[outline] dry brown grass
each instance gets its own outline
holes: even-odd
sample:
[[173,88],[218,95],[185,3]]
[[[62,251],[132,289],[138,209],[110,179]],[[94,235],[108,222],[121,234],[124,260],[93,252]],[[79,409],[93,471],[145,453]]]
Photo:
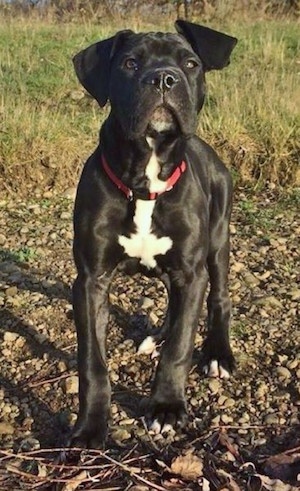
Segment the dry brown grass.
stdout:
[[[51,16],[43,19],[32,16],[3,17],[0,23],[1,76],[0,129],[0,189],[30,194],[36,188],[53,189],[64,189],[76,182],[84,160],[97,143],[99,127],[108,110],[100,111],[96,103],[83,93],[74,75],[71,58],[78,50],[98,39],[104,38],[125,27],[136,30],[171,29],[177,13],[175,7],[171,16],[160,18],[160,24],[144,20],[136,16],[126,19],[117,15],[107,24],[107,17],[96,24],[92,18],[74,16],[64,23]],[[215,15],[215,22],[209,25],[237,36],[239,41],[229,68],[220,72],[209,73],[207,78],[209,94],[205,108],[199,119],[199,134],[214,146],[232,169],[238,181],[263,185],[268,181],[283,186],[300,185],[299,160],[299,114],[300,92],[299,86],[298,25],[296,20],[286,18],[282,20],[237,21],[226,16]]]

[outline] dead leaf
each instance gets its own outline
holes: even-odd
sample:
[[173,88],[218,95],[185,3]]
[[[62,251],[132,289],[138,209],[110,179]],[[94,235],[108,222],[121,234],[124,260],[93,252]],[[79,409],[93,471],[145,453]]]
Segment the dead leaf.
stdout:
[[240,459],[240,455],[237,449],[233,446],[229,440],[227,433],[223,430],[224,431],[220,432],[219,439],[220,444],[225,447],[226,447],[229,452],[238,460]]
[[300,472],[300,453],[298,452],[293,453],[289,454],[286,452],[272,456],[268,457],[265,461],[263,465],[263,472],[272,478],[279,479],[285,481],[291,480],[292,481],[297,479],[297,476]]
[[222,477],[226,479],[226,482],[223,487],[220,488],[220,491],[242,491],[240,487],[233,478],[230,474],[221,469],[220,468],[217,472],[218,476],[222,478]]
[[63,486],[62,491],[75,491],[82,483],[87,477],[87,473],[84,469],[84,471],[80,472],[77,476],[68,482]]
[[193,480],[198,478],[202,476],[203,464],[201,459],[196,456],[192,454],[188,454],[183,456],[179,456],[174,459],[171,465],[171,471],[175,474],[179,475],[186,479]]
[[128,491],[150,491],[150,488],[145,486],[133,485],[135,486],[130,487]]
[[299,491],[299,487],[295,487],[285,483],[278,479],[272,479],[267,476],[259,474],[255,474],[249,478],[248,485],[248,489],[252,491],[252,490],[265,491]]

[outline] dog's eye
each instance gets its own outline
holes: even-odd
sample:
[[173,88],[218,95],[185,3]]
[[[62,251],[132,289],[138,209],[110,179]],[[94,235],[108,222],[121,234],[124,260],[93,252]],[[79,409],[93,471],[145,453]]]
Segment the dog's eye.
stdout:
[[198,66],[198,63],[193,59],[189,59],[187,60],[186,60],[185,64],[186,68],[191,69],[192,69]]
[[137,70],[138,66],[136,60],[133,58],[127,58],[124,62],[125,69],[126,68],[130,70]]

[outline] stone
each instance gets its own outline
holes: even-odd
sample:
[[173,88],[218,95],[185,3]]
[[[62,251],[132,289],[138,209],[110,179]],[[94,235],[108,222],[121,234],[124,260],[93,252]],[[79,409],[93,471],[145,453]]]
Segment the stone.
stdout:
[[279,419],[277,415],[275,414],[267,414],[264,418],[264,423],[269,425],[273,424],[277,424],[279,423]]
[[260,282],[260,281],[256,276],[251,273],[246,273],[244,276],[244,281],[247,286],[258,286]]
[[18,292],[18,288],[16,286],[12,286],[8,288],[7,288],[5,292],[7,297],[11,297],[16,295]]
[[10,343],[15,341],[18,338],[18,334],[14,332],[6,331],[4,334],[3,340],[6,342]]
[[144,297],[142,300],[141,308],[145,309],[152,308],[154,305],[154,300],[148,297]]
[[131,434],[127,429],[121,428],[119,428],[112,432],[112,438],[116,441],[121,442],[130,438],[131,438]]
[[216,378],[214,379],[209,380],[208,385],[209,389],[213,395],[219,392],[221,387],[221,382],[217,379]]
[[71,376],[65,379],[65,390],[67,394],[76,394],[78,393],[79,385],[79,380],[78,376],[74,375]]
[[291,377],[291,373],[289,369],[288,368],[279,366],[279,367],[276,368],[276,373],[279,378],[287,379]]
[[226,408],[233,407],[235,404],[235,400],[231,398],[227,398],[229,399],[226,399],[223,405]]
[[10,423],[4,422],[0,422],[0,435],[10,435],[14,433],[14,429],[12,425]]

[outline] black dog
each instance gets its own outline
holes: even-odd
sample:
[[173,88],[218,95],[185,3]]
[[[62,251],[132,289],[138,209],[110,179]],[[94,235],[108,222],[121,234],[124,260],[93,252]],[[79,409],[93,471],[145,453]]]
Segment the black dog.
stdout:
[[110,100],[111,111],[100,132],[100,143],[85,165],[78,188],[74,217],[74,255],[78,273],[73,290],[74,313],[78,339],[79,394],[80,408],[71,441],[73,446],[102,447],[106,435],[111,393],[106,364],[105,341],[108,318],[108,290],[114,274],[121,268],[132,273],[138,270],[162,278],[168,288],[169,304],[164,330],[164,342],[150,400],[148,416],[150,425],[157,432],[180,427],[186,422],[185,384],[190,366],[198,320],[207,284],[210,279],[210,292],[208,298],[208,336],[203,348],[206,370],[210,376],[228,377],[235,363],[229,342],[230,303],[227,284],[229,253],[229,223],[231,208],[232,186],[230,175],[211,147],[194,135],[198,113],[203,105],[205,94],[205,72],[225,67],[237,40],[219,32],[184,21],[176,21],[177,33],[148,33],[136,34],[128,30],[119,32],[113,37],[90,46],[75,56],[74,63],[78,79],[102,107]]

